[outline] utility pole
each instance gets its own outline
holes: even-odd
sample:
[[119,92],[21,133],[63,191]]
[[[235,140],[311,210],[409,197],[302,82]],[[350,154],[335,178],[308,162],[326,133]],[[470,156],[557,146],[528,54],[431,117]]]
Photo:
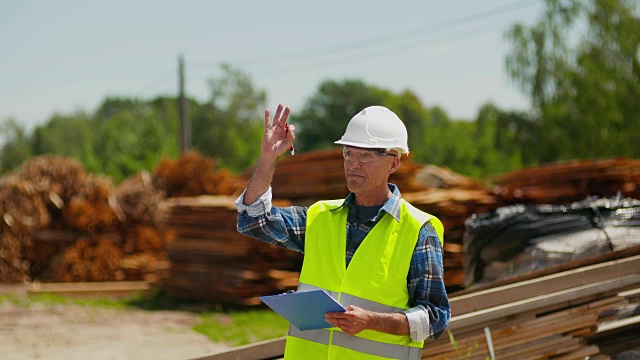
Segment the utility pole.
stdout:
[[185,83],[184,70],[184,60],[181,54],[178,59],[179,69],[178,68],[179,81],[179,85],[178,108],[180,123],[181,135],[180,139],[181,149],[181,153],[183,154],[190,150],[191,146],[191,128],[188,117],[187,110],[187,103],[184,88]]

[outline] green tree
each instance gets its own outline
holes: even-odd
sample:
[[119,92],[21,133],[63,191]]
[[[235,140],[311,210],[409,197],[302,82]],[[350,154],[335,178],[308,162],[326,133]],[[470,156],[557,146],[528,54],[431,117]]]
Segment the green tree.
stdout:
[[25,128],[13,119],[9,118],[4,121],[0,126],[0,133],[4,141],[0,153],[0,174],[3,174],[16,168],[31,155],[31,142]]
[[328,80],[322,82],[315,93],[307,98],[301,110],[292,114],[291,118],[296,127],[296,147],[301,151],[325,149],[335,146],[333,142],[340,139],[350,119],[363,108],[374,105],[384,105],[386,99],[390,98],[392,93],[366,84],[360,80],[347,79],[342,81]]
[[44,124],[36,126],[31,136],[31,142],[32,152],[34,155],[51,154],[57,154],[75,158],[86,165],[95,163],[96,159],[93,149],[94,141],[97,134],[91,123],[90,117],[86,114],[82,112],[68,115],[55,114]]
[[264,111],[266,104],[266,92],[261,89],[257,89],[248,75],[226,64],[221,65],[223,73],[220,78],[214,78],[209,81],[211,92],[211,99],[196,113],[191,113],[193,138],[193,146],[206,155],[220,160],[220,165],[236,172],[244,170],[255,162],[259,156],[261,139],[264,131]]
[[107,98],[97,110],[92,123],[97,134],[94,149],[96,161],[87,167],[91,170],[107,174],[119,181],[143,169],[150,170],[154,168],[163,157],[175,157],[179,155],[177,136],[177,111],[175,107],[175,100],[160,98],[150,101],[130,99]]
[[534,25],[529,27],[519,24],[511,28],[507,35],[512,47],[506,59],[508,73],[522,91],[530,97],[537,117],[536,123],[540,144],[537,155],[540,162],[553,161],[577,157],[640,156],[640,106],[637,100],[640,96],[640,68],[638,52],[640,41],[640,23],[636,9],[636,2],[631,0],[545,0],[546,8],[541,19]]

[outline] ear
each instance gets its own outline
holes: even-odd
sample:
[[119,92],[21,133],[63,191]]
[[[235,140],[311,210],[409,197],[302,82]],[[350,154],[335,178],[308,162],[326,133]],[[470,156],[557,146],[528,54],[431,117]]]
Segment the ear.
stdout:
[[399,168],[400,164],[400,158],[398,157],[393,157],[393,160],[390,167],[389,174],[391,174],[393,173]]

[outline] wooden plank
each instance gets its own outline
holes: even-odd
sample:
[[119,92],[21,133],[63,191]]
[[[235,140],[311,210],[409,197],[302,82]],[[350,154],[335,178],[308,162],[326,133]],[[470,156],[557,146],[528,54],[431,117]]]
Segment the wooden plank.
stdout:
[[452,317],[449,327],[452,330],[485,322],[497,318],[514,315],[534,309],[569,301],[586,296],[602,293],[627,286],[640,283],[640,274],[626,276],[617,278],[613,278],[592,284],[580,286],[573,288],[518,301]]
[[268,340],[234,348],[226,351],[201,357],[190,359],[191,360],[263,360],[281,358],[284,354],[284,350],[286,339],[286,337],[281,337],[276,339]]
[[115,282],[87,282],[65,283],[32,283],[27,286],[27,294],[41,294],[46,293],[78,297],[109,296],[130,296],[137,293],[148,293],[151,289],[150,283],[143,281],[119,281]]
[[640,255],[588,266],[573,270],[507,285],[450,298],[452,316],[468,313],[474,311],[517,301],[533,297],[543,293],[549,293],[589,284],[604,280],[627,275],[640,273]]
[[596,346],[584,346],[579,349],[569,352],[569,353],[551,357],[550,360],[582,360],[589,357],[590,355],[594,355],[600,352],[599,348]]
[[525,274],[512,277],[485,284],[475,285],[466,289],[455,292],[450,294],[450,298],[455,298],[467,294],[476,293],[485,290],[504,286],[509,284],[520,283],[524,281],[571,270],[600,263],[607,262],[634,256],[640,255],[640,245],[630,247],[601,255],[590,256],[586,258],[555,266],[550,267]]

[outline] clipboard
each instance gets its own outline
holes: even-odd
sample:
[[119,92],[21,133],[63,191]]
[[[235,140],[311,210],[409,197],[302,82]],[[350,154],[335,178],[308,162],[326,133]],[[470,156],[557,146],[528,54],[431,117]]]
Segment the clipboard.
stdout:
[[325,321],[325,313],[330,312],[343,312],[347,310],[341,305],[326,292],[318,289],[309,291],[295,292],[259,297],[260,300],[300,330],[320,329],[334,326]]

